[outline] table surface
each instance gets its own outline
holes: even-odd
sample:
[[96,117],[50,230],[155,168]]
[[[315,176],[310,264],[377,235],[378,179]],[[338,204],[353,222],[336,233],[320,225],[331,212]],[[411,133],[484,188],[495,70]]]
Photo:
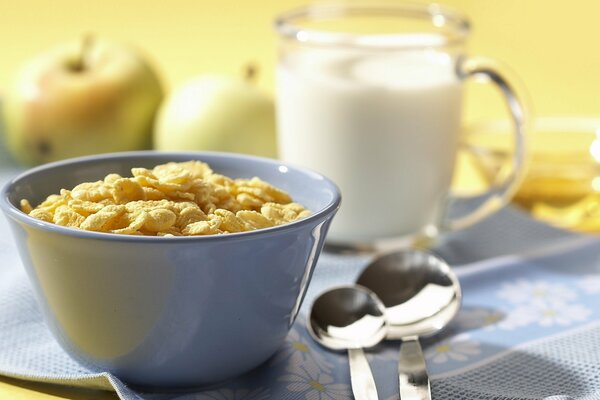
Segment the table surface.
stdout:
[[[115,393],[111,392],[98,391],[72,388],[64,386],[34,382],[29,382],[0,376],[0,398],[17,400],[26,399],[42,400],[49,399],[71,399],[75,400],[92,399],[119,399]],[[473,190],[477,192],[484,188],[486,184],[478,174],[474,173],[472,168],[461,168],[459,176],[455,180],[454,186],[464,190],[466,192]]]

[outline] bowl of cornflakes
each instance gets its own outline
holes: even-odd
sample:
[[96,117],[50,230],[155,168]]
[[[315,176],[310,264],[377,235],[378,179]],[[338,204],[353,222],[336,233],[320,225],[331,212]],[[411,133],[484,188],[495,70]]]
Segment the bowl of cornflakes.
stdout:
[[99,370],[109,371],[130,384],[148,387],[201,387],[244,373],[268,359],[283,342],[299,310],[328,229],[340,203],[340,194],[334,183],[317,173],[269,159],[224,153],[177,153],[133,152],[93,156],[52,163],[29,170],[5,185],[0,196],[0,206],[6,215],[47,324],[56,339],[72,357]]

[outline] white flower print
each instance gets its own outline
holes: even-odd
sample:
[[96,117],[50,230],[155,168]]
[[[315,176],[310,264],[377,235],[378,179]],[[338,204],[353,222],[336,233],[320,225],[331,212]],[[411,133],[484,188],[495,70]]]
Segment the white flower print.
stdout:
[[426,359],[437,364],[445,363],[451,360],[456,361],[466,361],[472,356],[477,355],[481,353],[480,342],[473,340],[471,340],[469,334],[461,334],[454,337],[446,339],[430,346],[429,346],[425,352]]
[[223,389],[215,390],[201,393],[194,397],[195,400],[266,400],[271,398],[269,389],[259,388],[251,390],[252,389],[233,389],[225,388]]
[[353,398],[350,384],[335,383],[332,376],[322,372],[317,369],[306,365],[287,370],[288,374],[281,376],[278,381],[287,382],[287,389],[291,392],[299,393],[303,394],[306,400],[349,400]]
[[528,303],[551,304],[559,304],[571,301],[577,299],[577,293],[573,290],[564,285],[540,281],[533,282],[522,279],[512,282],[503,284],[497,294],[501,298],[511,303],[516,305]]
[[313,363],[321,370],[328,373],[333,370],[333,365],[329,362],[328,362],[323,354],[317,351],[312,351],[306,339],[301,336],[297,330],[291,330],[284,344],[273,358],[271,364],[287,363],[289,365],[301,365]]
[[567,326],[577,322],[585,321],[593,312],[582,304],[548,304],[532,303],[534,304],[518,307],[510,314],[529,316],[533,321],[537,322],[540,326],[547,327],[556,325],[563,326]]
[[581,280],[578,285],[588,294],[595,294],[600,293],[600,275],[585,275]]
[[504,319],[503,319],[496,324],[497,328],[505,330],[513,330],[536,322],[537,318],[536,314],[530,312],[530,305],[526,305],[522,306],[518,306],[508,312]]
[[460,311],[456,318],[456,322],[462,330],[467,330],[480,329],[484,328],[489,329],[494,329],[505,317],[504,313],[498,310],[483,308],[468,308]]

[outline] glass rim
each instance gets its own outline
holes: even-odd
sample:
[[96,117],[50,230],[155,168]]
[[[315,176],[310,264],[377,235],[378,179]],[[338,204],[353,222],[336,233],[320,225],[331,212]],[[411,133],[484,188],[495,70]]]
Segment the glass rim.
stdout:
[[[471,26],[468,17],[460,12],[451,8],[434,3],[426,4],[407,1],[386,1],[366,2],[326,3],[305,5],[280,14],[274,21],[274,28],[281,38],[293,40],[301,43],[328,46],[337,45],[366,48],[394,48],[398,49],[432,47],[444,47],[463,43],[470,32]],[[426,32],[400,33],[356,33],[323,31],[302,28],[296,24],[300,19],[318,20],[335,17],[343,17],[352,15],[364,15],[419,19],[431,22],[432,27],[445,28],[454,34],[450,37]]]

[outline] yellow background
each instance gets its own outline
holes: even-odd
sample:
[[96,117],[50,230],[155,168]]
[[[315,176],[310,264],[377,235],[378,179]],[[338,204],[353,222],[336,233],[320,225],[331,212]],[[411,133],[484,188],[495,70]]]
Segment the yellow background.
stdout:
[[[138,45],[151,55],[169,88],[199,74],[214,72],[238,75],[247,61],[257,63],[261,70],[259,83],[265,90],[272,91],[276,41],[271,26],[272,19],[279,12],[305,2],[297,0],[115,0],[93,1],[71,0],[0,0],[0,97],[19,65],[38,52],[54,44],[89,32]],[[600,25],[597,20],[600,10],[600,2],[589,0],[444,0],[444,4],[460,9],[470,16],[474,27],[469,43],[469,52],[500,59],[514,70],[528,89],[530,100],[537,115],[599,115],[600,77]],[[41,398],[95,398],[95,395],[0,378],[0,398],[20,399]],[[479,88],[469,88],[466,119],[473,120],[497,114],[499,101],[491,90]]]
[[[172,87],[196,75],[211,72],[239,74],[246,62],[257,62],[262,71],[259,82],[267,90],[272,90],[275,40],[271,23],[277,12],[305,3],[301,0],[171,0],[167,1],[131,0],[84,1],[78,0],[0,0],[0,94],[5,89],[19,65],[36,53],[58,42],[78,37],[87,32],[133,43],[146,50],[160,70],[167,85]],[[555,0],[447,0],[442,3],[462,10],[472,18],[473,30],[469,45],[469,53],[487,55],[501,60],[515,70],[528,89],[535,111],[540,115],[591,115],[600,113],[600,51],[598,43],[600,28],[596,17],[600,14],[600,2],[592,0],[571,0],[567,2]],[[468,118],[489,114],[490,103],[499,103],[493,92],[483,88],[469,90]]]

